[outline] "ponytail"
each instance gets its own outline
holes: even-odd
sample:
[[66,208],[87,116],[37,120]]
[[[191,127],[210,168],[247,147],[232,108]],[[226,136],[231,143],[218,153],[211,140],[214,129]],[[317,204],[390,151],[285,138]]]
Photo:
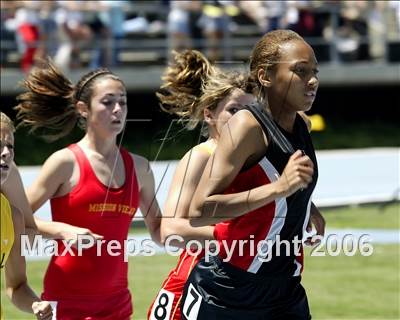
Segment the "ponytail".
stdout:
[[107,77],[122,82],[118,77],[113,74],[107,69],[103,68],[92,71],[83,76],[76,86],[56,67],[49,61],[42,61],[42,66],[33,69],[22,83],[22,86],[27,90],[16,97],[19,103],[15,108],[17,112],[17,119],[21,121],[20,125],[29,126],[31,133],[44,129],[50,133],[41,134],[46,140],[53,141],[69,134],[78,123],[82,129],[85,127],[85,120],[79,113],[75,105],[79,101],[86,103],[89,109],[95,81],[100,78]]
[[79,114],[74,106],[73,95],[74,91],[74,87],[71,81],[64,76],[51,62],[44,62],[43,67],[35,67],[21,84],[27,91],[17,96],[17,100],[19,103],[15,108],[17,112],[17,120],[21,120],[21,125],[25,125],[30,127],[30,132],[34,132],[40,129],[47,129],[52,132],[43,136],[48,140],[52,141],[68,134],[75,126],[79,118]]
[[180,53],[174,52],[173,63],[168,66],[162,78],[163,83],[160,89],[156,94],[160,101],[162,110],[170,114],[175,114],[182,120],[189,120],[187,128],[192,129],[203,119],[202,110],[198,110],[198,103],[203,93],[203,88],[211,76],[218,72],[218,69],[212,65],[203,54],[195,50],[186,50]]

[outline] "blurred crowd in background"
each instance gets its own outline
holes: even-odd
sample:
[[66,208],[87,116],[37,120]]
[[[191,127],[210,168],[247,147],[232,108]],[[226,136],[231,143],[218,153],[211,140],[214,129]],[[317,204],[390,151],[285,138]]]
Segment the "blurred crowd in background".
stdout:
[[[160,52],[164,63],[172,49],[197,48],[203,51],[212,61],[233,60],[246,56],[259,36],[268,31],[281,28],[289,28],[296,31],[310,42],[316,51],[319,60],[326,61],[345,62],[363,60],[373,60],[387,62],[400,60],[400,1],[216,1],[175,1],[171,0],[137,1],[102,0],[94,1],[1,1],[1,67],[6,68],[15,65],[27,72],[39,58],[50,56],[59,67],[66,69],[71,69],[86,66],[93,68],[101,66],[113,67],[123,64],[127,59],[129,52],[136,52],[136,58],[144,64],[156,52]],[[138,50],[142,54],[138,58]]]

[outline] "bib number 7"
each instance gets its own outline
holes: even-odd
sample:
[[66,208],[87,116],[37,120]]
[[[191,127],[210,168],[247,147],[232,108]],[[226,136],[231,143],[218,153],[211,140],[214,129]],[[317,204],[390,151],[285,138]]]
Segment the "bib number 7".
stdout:
[[198,291],[196,290],[192,284],[190,284],[188,290],[188,294],[187,294],[183,308],[183,313],[187,320],[196,320],[199,312],[200,307],[202,300],[202,298]]

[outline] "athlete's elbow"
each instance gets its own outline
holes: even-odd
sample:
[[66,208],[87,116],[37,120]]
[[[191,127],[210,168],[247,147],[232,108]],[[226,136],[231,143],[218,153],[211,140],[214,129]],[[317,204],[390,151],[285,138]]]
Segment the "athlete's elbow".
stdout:
[[[160,231],[160,242],[162,246],[165,246],[166,243],[169,237],[170,237],[173,235],[177,234],[176,229],[173,223],[162,221]],[[165,219],[167,218],[162,218]]]
[[147,225],[151,238],[152,241],[158,244],[162,244],[162,240],[161,239],[162,237],[161,222],[158,222],[158,223],[151,225]]
[[[6,274],[5,283],[5,290],[8,297],[13,301],[16,293],[22,290],[20,289],[27,285],[27,280],[26,276],[21,275],[23,274],[14,275],[11,277]],[[6,266],[6,268],[10,267],[11,266]]]

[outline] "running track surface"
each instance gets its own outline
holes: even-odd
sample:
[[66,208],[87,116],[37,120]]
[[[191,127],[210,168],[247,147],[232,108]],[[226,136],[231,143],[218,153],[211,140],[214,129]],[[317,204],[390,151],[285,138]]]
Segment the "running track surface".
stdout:
[[[323,151],[317,151],[319,170],[319,180],[313,196],[314,203],[320,207],[327,207],[389,201],[400,199],[400,148],[373,148],[371,149],[358,149]],[[162,208],[166,199],[169,186],[178,161],[160,161],[151,163],[157,185],[157,198]],[[38,175],[40,167],[19,167],[25,187],[29,186]],[[48,202],[39,209],[36,215],[44,219],[50,220],[50,207]],[[142,215],[139,211],[135,217],[140,220]]]

